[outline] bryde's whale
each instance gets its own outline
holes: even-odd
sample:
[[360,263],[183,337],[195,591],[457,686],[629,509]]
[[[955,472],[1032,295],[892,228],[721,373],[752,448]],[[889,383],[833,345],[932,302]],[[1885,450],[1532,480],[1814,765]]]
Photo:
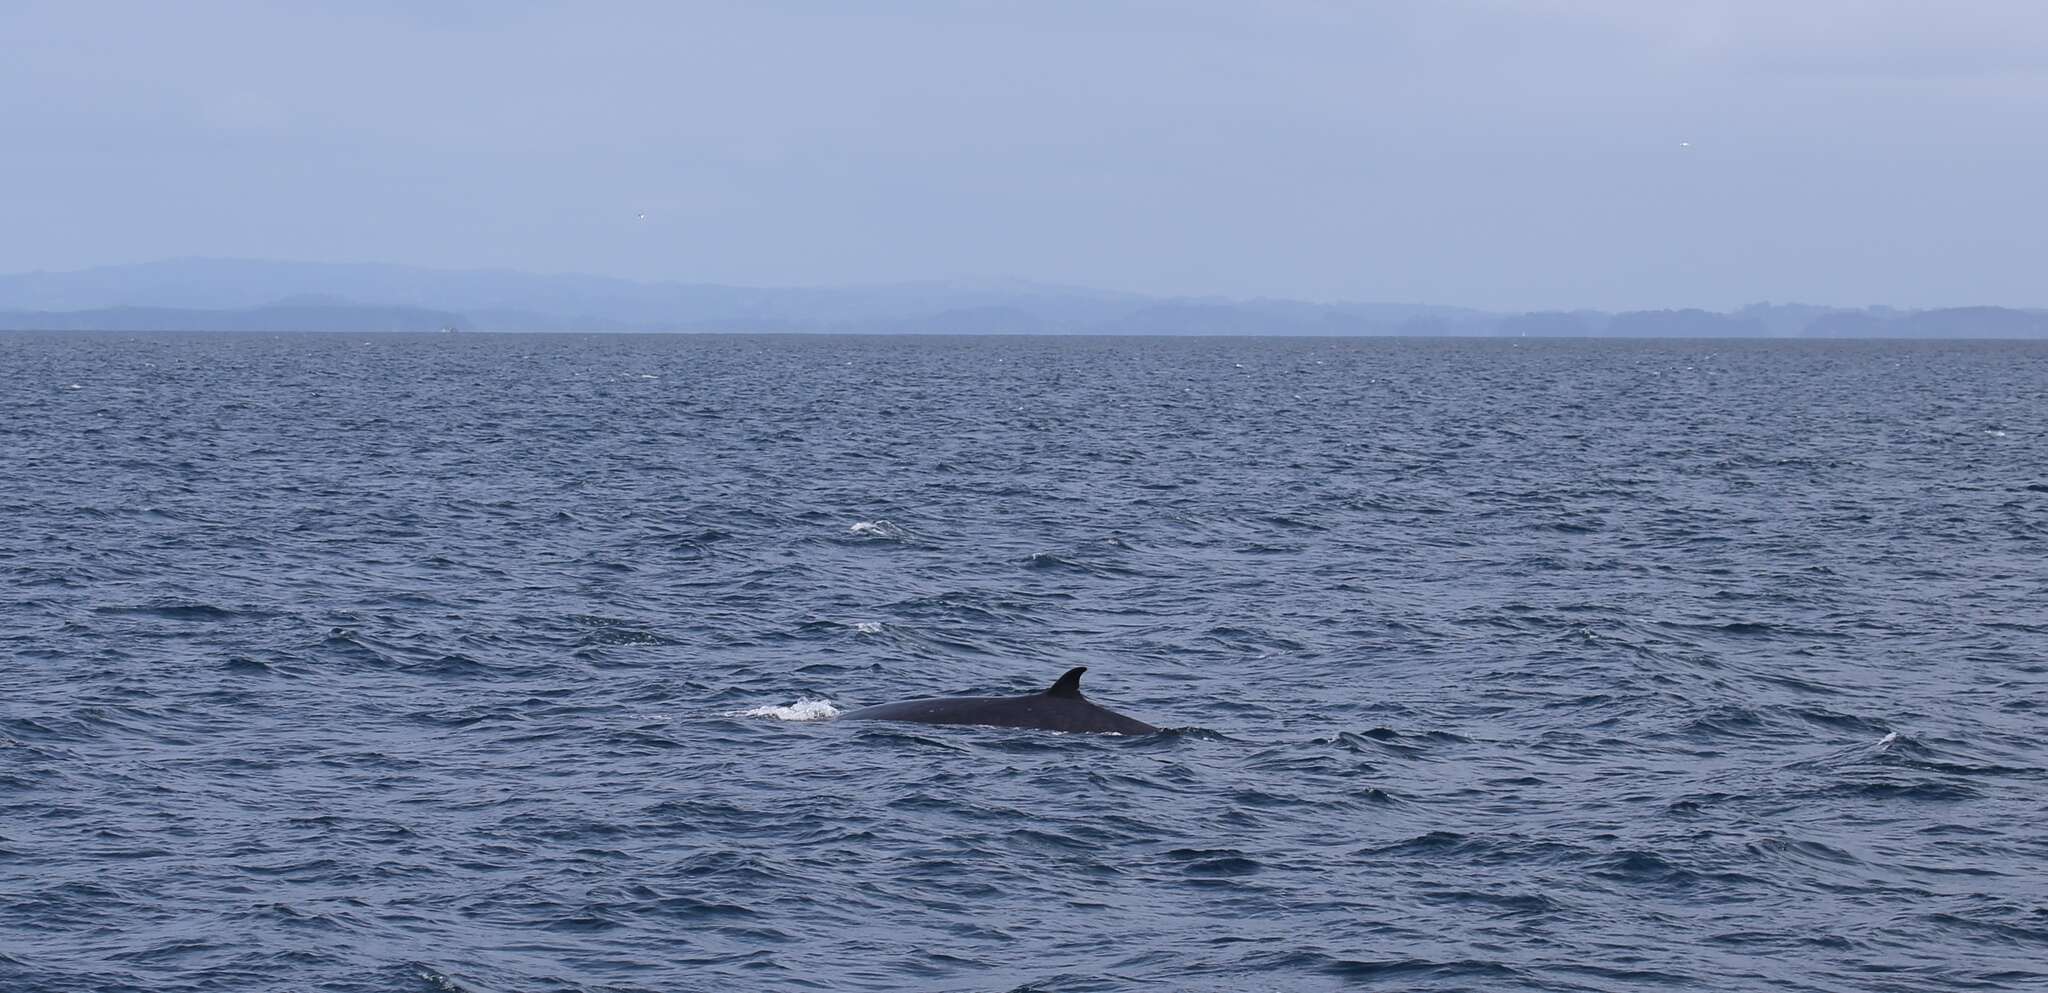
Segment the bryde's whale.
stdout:
[[1070,669],[1046,691],[1022,696],[933,698],[879,705],[842,714],[840,720],[885,720],[937,724],[953,724],[1029,728],[1072,732],[1113,733],[1131,735],[1155,733],[1161,729],[1096,705],[1082,697],[1078,683],[1087,666]]

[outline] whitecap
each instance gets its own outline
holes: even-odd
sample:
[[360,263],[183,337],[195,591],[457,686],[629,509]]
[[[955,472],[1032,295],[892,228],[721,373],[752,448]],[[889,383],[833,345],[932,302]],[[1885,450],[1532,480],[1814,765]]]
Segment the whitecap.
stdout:
[[851,626],[857,633],[864,634],[879,634],[882,630],[882,624],[878,622],[864,621],[856,622]]
[[903,528],[887,520],[878,519],[873,521],[860,521],[851,525],[847,530],[852,534],[869,537],[900,538],[907,533]]
[[799,699],[795,703],[785,706],[769,705],[730,713],[726,716],[767,718],[789,721],[813,721],[830,719],[844,712],[830,701],[823,699]]

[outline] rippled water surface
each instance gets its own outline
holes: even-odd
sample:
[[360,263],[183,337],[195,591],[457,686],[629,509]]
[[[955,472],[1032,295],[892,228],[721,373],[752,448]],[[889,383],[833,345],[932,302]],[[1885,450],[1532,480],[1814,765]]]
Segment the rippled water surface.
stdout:
[[[1229,990],[2044,989],[2048,976],[2048,346],[2026,344],[532,336],[0,336],[0,987],[10,991]],[[1092,700],[1172,731],[1144,738],[834,721],[834,709],[928,695],[1030,692],[1083,663]]]

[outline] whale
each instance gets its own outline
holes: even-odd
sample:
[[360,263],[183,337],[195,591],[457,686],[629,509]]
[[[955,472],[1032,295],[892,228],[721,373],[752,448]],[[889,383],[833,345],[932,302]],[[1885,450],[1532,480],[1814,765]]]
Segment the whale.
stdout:
[[839,720],[871,720],[1038,729],[1070,732],[1139,735],[1157,733],[1160,728],[1093,704],[1080,692],[1080,680],[1087,666],[1070,669],[1047,690],[1027,695],[998,697],[941,697],[884,704],[851,711],[839,716]]

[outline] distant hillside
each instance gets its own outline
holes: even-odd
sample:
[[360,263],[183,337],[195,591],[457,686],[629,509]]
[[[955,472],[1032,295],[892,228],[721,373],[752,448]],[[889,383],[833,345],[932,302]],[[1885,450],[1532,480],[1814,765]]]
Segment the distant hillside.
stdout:
[[1437,335],[1554,337],[1751,338],[1913,337],[1918,338],[2048,338],[2048,311],[1979,307],[1916,311],[1835,308],[1801,304],[1756,304],[1727,313],[1690,309],[1620,312],[1578,311],[1505,314],[1449,306],[1270,299],[1171,298],[1015,281],[948,281],[831,288],[759,288],[484,270],[436,270],[393,265],[191,259],[73,271],[0,275],[0,329],[113,330],[427,331],[448,327],[497,331],[1312,335]]
[[152,331],[347,332],[410,332],[466,329],[467,321],[459,314],[417,308],[337,305],[281,305],[233,310],[209,310],[150,307],[121,307],[68,311],[0,311],[0,330],[148,332]]
[[762,288],[636,281],[592,276],[532,274],[498,270],[438,270],[379,264],[332,264],[201,259],[0,276],[0,310],[69,312],[132,308],[225,311],[271,308],[281,299],[425,309],[461,314],[463,327],[510,331],[693,331],[923,333],[1183,333],[1250,334],[1396,333],[1405,322],[1424,317],[1467,322],[1487,316],[1461,308],[1396,304],[1313,304],[1290,301],[1171,300],[1110,291],[1016,281],[942,281],[833,288]]
[[268,306],[282,299],[312,297],[338,302],[446,310],[472,316],[474,325],[499,330],[826,330],[960,309],[1019,307],[1062,323],[1084,323],[1148,301],[1143,297],[1087,289],[1014,282],[935,282],[840,288],[758,288],[700,284],[644,282],[595,276],[534,274],[500,270],[440,270],[381,264],[341,264],[195,259],[79,270],[0,276],[0,309],[56,311],[126,307],[234,310]]

